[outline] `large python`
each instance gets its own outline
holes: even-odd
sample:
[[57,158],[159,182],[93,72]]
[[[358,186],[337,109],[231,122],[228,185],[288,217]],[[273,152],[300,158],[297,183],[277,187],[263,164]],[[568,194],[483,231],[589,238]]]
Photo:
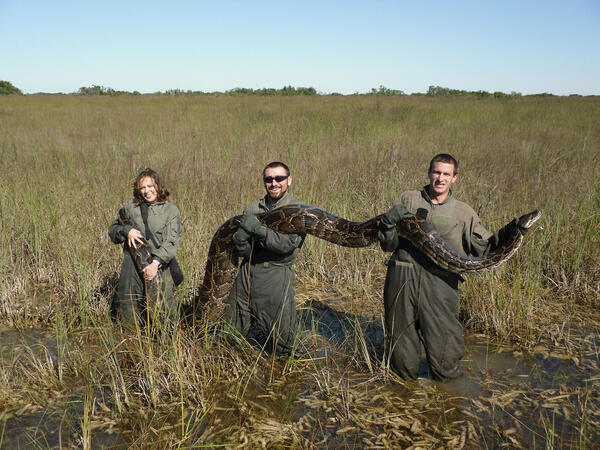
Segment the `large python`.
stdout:
[[[486,257],[469,257],[461,256],[447,246],[435,230],[425,219],[414,217],[402,220],[396,226],[399,236],[406,238],[440,267],[450,272],[459,273],[473,272],[492,268],[501,264],[507,260],[517,251],[523,240],[522,230],[528,230],[539,218],[542,214],[536,210],[512,221],[503,228],[500,241],[492,252]],[[381,215],[363,222],[351,222],[311,205],[289,205],[258,215],[258,220],[273,230],[288,233],[307,233],[341,246],[352,247],[366,247],[376,242]],[[221,304],[225,302],[236,276],[238,268],[238,258],[232,246],[232,237],[239,225],[241,216],[236,216],[229,219],[218,228],[211,241],[203,281],[196,301],[200,304]]]
[[[505,262],[517,251],[523,240],[523,232],[529,229],[541,216],[541,211],[535,210],[508,223],[502,230],[499,241],[493,250],[485,257],[463,257],[447,246],[432,226],[422,218],[414,217],[401,220],[396,226],[398,234],[409,241],[438,266],[445,270],[456,273],[469,273],[493,268]],[[334,215],[315,206],[299,204],[285,206],[257,216],[260,222],[272,229],[286,233],[307,233],[341,246],[358,248],[368,246],[376,242],[381,215],[363,222],[352,222]],[[234,282],[238,269],[238,257],[232,245],[232,238],[239,225],[242,216],[236,216],[229,219],[218,228],[211,241],[203,281],[193,307],[194,311],[198,306],[210,304],[223,305]],[[140,271],[153,260],[147,243],[129,249]],[[159,283],[146,283],[146,287],[154,290]]]

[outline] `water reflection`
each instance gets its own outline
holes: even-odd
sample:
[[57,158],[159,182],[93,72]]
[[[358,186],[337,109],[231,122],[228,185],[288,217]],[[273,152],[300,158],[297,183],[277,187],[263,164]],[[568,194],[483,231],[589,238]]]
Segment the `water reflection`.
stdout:
[[[485,336],[466,333],[466,353],[461,362],[465,375],[448,383],[438,383],[429,379],[424,363],[420,378],[413,394],[384,376],[372,382],[367,371],[349,365],[342,355],[352,353],[362,341],[375,365],[383,356],[384,336],[381,318],[366,317],[334,309],[324,303],[312,302],[301,305],[299,314],[303,335],[312,337],[319,344],[312,354],[327,360],[351,380],[349,384],[378,383],[378,388],[392,396],[440,396],[445,408],[460,420],[476,424],[478,439],[475,446],[496,447],[503,444],[512,447],[543,446],[549,444],[556,446],[592,447],[600,432],[595,426],[600,408],[600,393],[597,386],[600,375],[598,364],[598,330],[571,330],[570,341],[577,352],[571,355],[539,348],[536,352],[525,353],[494,343]],[[49,401],[45,409],[26,404],[20,411],[3,412],[1,425],[3,429],[2,445],[7,448],[76,446],[82,435],[82,420],[87,383],[83,376],[66,381],[64,391]],[[298,403],[307,387],[306,377],[281,377],[281,386],[274,390],[271,375],[268,380],[248,389],[247,396],[276,416],[292,422],[313,410]],[[55,333],[36,330],[0,330],[0,369],[9,375],[11,366],[26,354],[32,355],[49,364],[58,357]],[[110,430],[95,430],[91,437],[93,446],[127,447],[117,428]],[[101,392],[93,392],[92,397],[111,406],[113,394],[107,389]],[[334,427],[329,433],[341,440]],[[314,375],[307,372],[308,379]]]
[[[504,444],[511,447],[568,446],[593,446],[600,435],[598,424],[600,404],[598,345],[600,341],[597,329],[570,330],[569,340],[571,347],[577,349],[576,355],[540,348],[529,353],[517,351],[510,347],[493,343],[486,336],[466,333],[465,338],[465,354],[461,364],[465,375],[444,384],[430,380],[425,361],[422,361],[417,388],[426,387],[436,395],[440,393],[446,395],[449,410],[455,410],[465,421],[470,420],[477,424],[478,445],[493,447]],[[354,345],[353,333],[360,332],[364,337],[375,358],[381,360],[384,339],[381,321],[333,310],[325,304],[313,302],[303,308],[301,317],[305,326],[321,334],[330,342]]]
[[[0,441],[3,448],[61,448],[67,446],[84,446],[81,440],[87,382],[83,377],[76,377],[65,381],[64,391],[54,393],[54,398],[49,398],[45,409],[34,403],[23,404],[17,411],[0,411],[2,433]],[[10,367],[18,362],[27,366],[40,362],[51,370],[55,368],[58,355],[56,335],[50,330],[6,330],[0,330],[0,369],[8,373],[4,366]],[[91,437],[92,448],[107,448],[126,448],[118,434],[111,430],[109,432],[101,431],[94,432]],[[95,401],[105,404],[112,404],[112,394],[107,387],[102,392],[96,391],[92,394]],[[36,386],[30,386],[34,395],[43,395],[36,391]]]

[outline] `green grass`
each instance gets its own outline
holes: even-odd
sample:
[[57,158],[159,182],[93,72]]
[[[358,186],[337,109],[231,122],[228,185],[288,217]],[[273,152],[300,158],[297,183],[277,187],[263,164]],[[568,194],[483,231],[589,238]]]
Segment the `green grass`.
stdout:
[[[230,346],[204,328],[197,340],[185,329],[150,340],[144,333],[124,332],[109,319],[108,302],[121,263],[121,249],[108,240],[107,230],[119,207],[131,197],[131,184],[137,173],[149,165],[165,179],[183,216],[184,233],[178,256],[187,278],[176,294],[182,303],[190,300],[201,281],[210,238],[222,221],[241,212],[246,203],[263,195],[260,171],[269,160],[284,160],[291,168],[295,196],[345,218],[362,221],[385,211],[400,192],[425,186],[427,163],[436,152],[454,153],[461,165],[455,196],[472,205],[492,232],[514,217],[537,208],[544,214],[527,236],[516,257],[496,271],[467,277],[460,316],[468,328],[530,350],[542,343],[557,350],[569,343],[568,327],[597,328],[597,310],[600,303],[600,161],[600,101],[595,98],[527,98],[497,101],[459,98],[283,97],[118,97],[26,96],[0,98],[0,169],[4,175],[0,200],[0,323],[12,328],[51,327],[58,353],[50,358],[25,351],[13,365],[3,361],[0,415],[52,407],[75,380],[82,379],[84,415],[75,427],[80,446],[94,446],[94,433],[117,425],[130,445],[187,446],[203,443],[308,446],[324,439],[332,445],[351,446],[352,442],[406,446],[411,438],[437,445],[457,443],[479,426],[444,413],[444,401],[434,389],[420,394],[422,414],[404,395],[413,388],[389,376],[369,354],[359,324],[338,356],[313,363],[281,362],[242,344]],[[379,320],[386,255],[375,246],[356,250],[341,248],[309,237],[296,263],[298,301],[324,301],[337,310]],[[599,409],[594,396],[579,411],[583,436],[588,433]],[[399,420],[400,407],[410,408],[408,428]],[[369,416],[370,408],[378,408],[390,421]],[[373,437],[360,428],[366,416],[372,425]],[[286,413],[272,414],[281,403],[289,405]],[[400,386],[403,394],[389,394],[389,385]],[[337,424],[330,437],[327,421]],[[352,439],[335,432],[346,428]],[[580,446],[591,445],[582,436]]]

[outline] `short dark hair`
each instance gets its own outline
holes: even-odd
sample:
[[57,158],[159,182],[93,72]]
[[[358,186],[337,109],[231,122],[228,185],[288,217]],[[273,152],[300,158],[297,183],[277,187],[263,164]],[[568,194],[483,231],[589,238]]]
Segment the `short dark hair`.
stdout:
[[267,169],[272,168],[281,167],[285,169],[286,171],[287,176],[290,176],[290,172],[289,168],[285,163],[278,161],[274,161],[269,163],[264,167],[263,172],[263,177],[265,176],[266,172]]
[[146,168],[139,173],[136,178],[133,184],[133,191],[134,201],[137,206],[141,205],[144,201],[139,189],[139,184],[142,179],[148,177],[153,180],[157,187],[157,201],[161,202],[166,200],[170,194],[163,183],[159,176],[157,172],[150,168]]
[[454,168],[454,175],[458,174],[458,163],[456,159],[452,155],[445,153],[440,153],[433,157],[430,162],[428,174],[432,172],[434,164],[437,162],[445,163],[449,164],[453,164]]

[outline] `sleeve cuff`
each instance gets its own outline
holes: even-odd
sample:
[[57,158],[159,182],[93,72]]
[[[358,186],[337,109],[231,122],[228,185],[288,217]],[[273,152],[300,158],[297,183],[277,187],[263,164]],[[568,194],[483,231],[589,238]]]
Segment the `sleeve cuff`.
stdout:
[[380,220],[380,229],[387,230],[394,228],[395,228],[396,224],[392,223],[391,222],[386,215],[383,215]]
[[130,231],[133,227],[132,225],[126,224],[127,225],[123,225],[121,232],[124,238],[127,239]]
[[257,237],[264,240],[267,236],[267,227],[263,225],[261,225],[255,229],[253,234]]
[[235,232],[233,236],[233,240],[236,242],[243,242],[248,240],[251,236],[248,232],[241,227],[240,226],[236,232]]

